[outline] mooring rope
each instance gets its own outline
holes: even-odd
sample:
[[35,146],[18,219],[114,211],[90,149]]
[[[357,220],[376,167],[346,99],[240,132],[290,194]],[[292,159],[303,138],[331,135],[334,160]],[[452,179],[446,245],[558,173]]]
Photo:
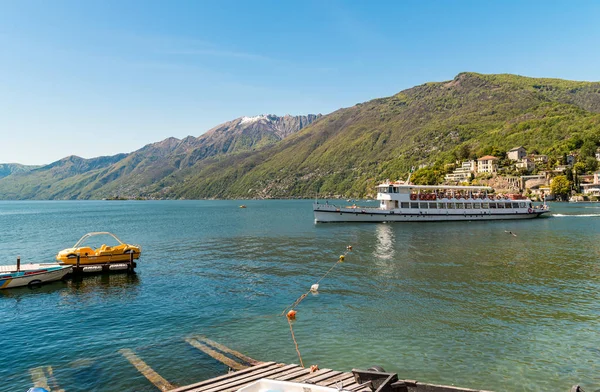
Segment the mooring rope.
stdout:
[[[347,246],[346,250],[332,266],[323,276],[321,276],[313,287],[316,285],[318,287],[319,283],[340,263],[342,263],[347,255],[352,249],[352,246]],[[312,286],[307,292],[303,294],[293,303],[287,307],[282,311],[281,316],[282,316],[289,310],[294,308],[300,304],[308,295],[312,290]]]
[[289,316],[288,318],[288,322],[290,329],[292,338],[295,345],[296,351],[297,352],[301,367],[304,368],[303,362],[299,349],[298,344],[295,337],[292,325],[292,320]]
[[[352,246],[347,246],[344,254],[340,255],[338,260],[333,265],[325,274],[318,279],[317,283],[312,285],[310,290],[303,294],[293,303],[289,306],[285,308],[281,314],[281,316],[285,314],[289,325],[291,334],[300,363],[301,367],[304,368],[302,357],[299,348],[293,329],[292,321],[295,320],[296,312],[294,309],[296,307],[306,298],[311,291],[317,291],[320,283],[337,265],[345,260],[345,256],[352,250]],[[311,366],[311,371],[314,366],[318,369],[318,365]]]

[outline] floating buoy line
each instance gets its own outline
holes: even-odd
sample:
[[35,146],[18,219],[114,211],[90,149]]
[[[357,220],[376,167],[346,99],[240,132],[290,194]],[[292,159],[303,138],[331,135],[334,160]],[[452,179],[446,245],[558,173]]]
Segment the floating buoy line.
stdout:
[[[293,329],[293,324],[292,322],[296,320],[296,316],[297,312],[294,308],[296,308],[311,292],[315,293],[318,291],[320,282],[340,263],[344,262],[345,258],[348,253],[352,251],[352,246],[348,245],[344,254],[340,255],[338,259],[326,273],[322,276],[318,280],[315,284],[313,284],[307,292],[303,294],[295,301],[290,305],[284,309],[280,315],[281,316],[285,315],[287,319],[290,329],[291,334],[300,363],[303,368],[305,367],[303,362],[296,338]],[[318,365],[311,365],[311,373],[314,369],[318,369]]]

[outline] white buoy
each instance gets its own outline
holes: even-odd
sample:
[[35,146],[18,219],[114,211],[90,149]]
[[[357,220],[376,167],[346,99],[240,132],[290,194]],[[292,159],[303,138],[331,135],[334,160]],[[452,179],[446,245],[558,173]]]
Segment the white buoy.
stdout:
[[310,289],[310,291],[314,292],[318,291],[319,285],[318,283],[314,284],[313,284]]

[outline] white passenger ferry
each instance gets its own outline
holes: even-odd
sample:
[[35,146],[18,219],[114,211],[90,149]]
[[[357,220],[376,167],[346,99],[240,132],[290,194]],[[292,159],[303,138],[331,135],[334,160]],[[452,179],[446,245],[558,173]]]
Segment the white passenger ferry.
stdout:
[[535,206],[523,195],[517,194],[495,195],[490,187],[472,186],[416,185],[396,182],[380,184],[377,188],[377,198],[380,202],[380,207],[339,206],[325,202],[314,202],[313,207],[315,223],[322,222],[419,222],[442,221],[529,219],[538,217],[550,211],[546,204]]

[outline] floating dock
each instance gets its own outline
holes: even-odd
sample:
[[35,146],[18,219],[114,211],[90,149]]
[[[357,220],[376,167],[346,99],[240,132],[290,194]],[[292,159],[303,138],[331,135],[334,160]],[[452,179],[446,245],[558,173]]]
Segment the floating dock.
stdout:
[[120,272],[135,273],[135,268],[137,267],[137,263],[134,261],[134,257],[133,253],[130,253],[130,257],[128,261],[124,262],[103,263],[91,264],[80,264],[80,257],[81,256],[77,255],[76,263],[72,268],[72,276],[78,276],[85,275],[95,273],[111,273]]

